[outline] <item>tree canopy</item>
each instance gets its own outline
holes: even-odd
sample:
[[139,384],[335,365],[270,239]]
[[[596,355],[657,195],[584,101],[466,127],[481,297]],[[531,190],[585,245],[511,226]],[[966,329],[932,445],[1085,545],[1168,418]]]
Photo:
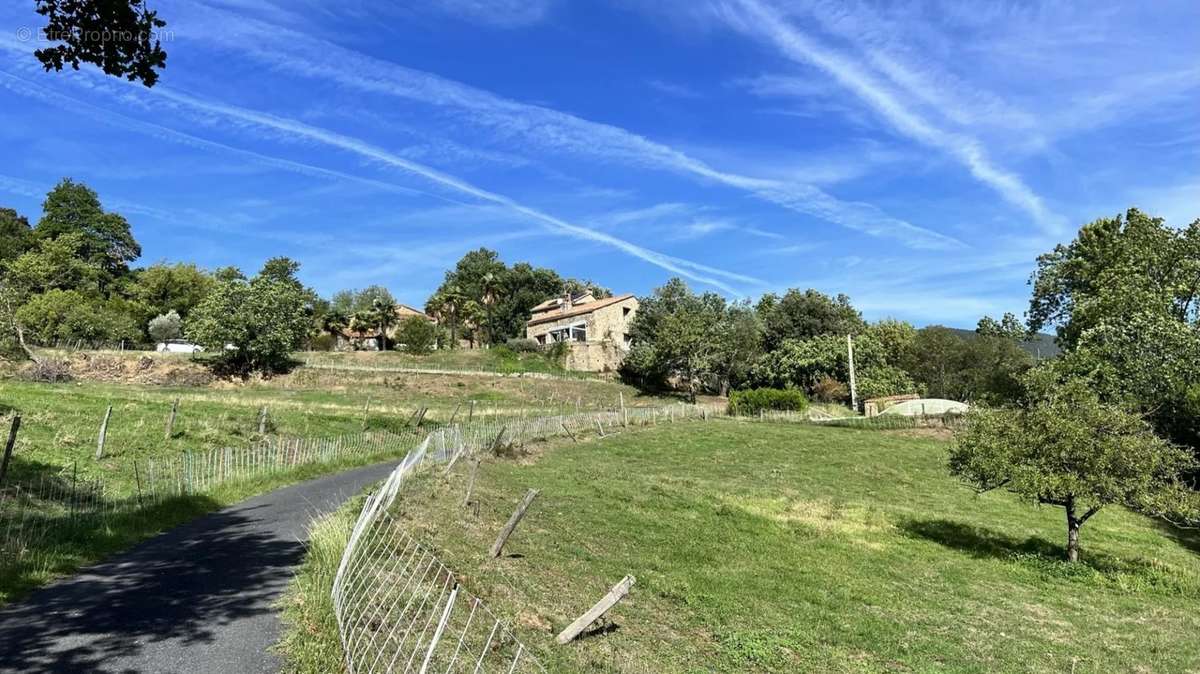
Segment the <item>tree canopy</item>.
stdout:
[[1082,526],[1105,506],[1120,504],[1162,515],[1191,511],[1194,497],[1182,479],[1184,471],[1195,466],[1189,452],[1155,435],[1152,428],[1141,418],[1116,405],[1103,402],[1082,379],[1057,380],[1048,367],[1029,375],[1026,398],[1017,407],[976,410],[968,414],[965,428],[957,434],[949,462],[951,472],[979,490],[1006,489],[1036,503],[1063,507],[1067,523],[1066,557],[1073,562],[1079,559],[1079,533]]
[[[246,373],[254,370],[273,372],[285,369],[291,353],[301,345],[308,334],[311,325],[310,310],[311,292],[297,282],[293,275],[299,265],[272,264],[270,260],[255,277],[248,281],[236,278],[217,281],[210,293],[195,308],[185,327],[185,333],[190,340],[217,354],[220,361],[232,371]],[[290,271],[284,275],[279,272],[286,267]]]
[[533,307],[548,299],[569,292],[575,293],[592,292],[598,299],[611,296],[611,292],[588,281],[565,279],[552,269],[537,267],[525,262],[519,262],[510,267],[500,259],[497,252],[484,248],[467,252],[445,276],[443,282],[426,304],[426,312],[436,317],[449,328],[454,343],[464,334],[474,343],[500,344],[511,338],[522,337]]
[[104,272],[103,283],[128,272],[128,263],[141,256],[141,248],[132,235],[129,224],[124,217],[116,213],[104,211],[96,192],[82,183],[65,178],[48,193],[43,203],[43,214],[33,231],[40,240],[52,240],[65,235],[78,235],[80,248],[78,253],[81,258]]
[[99,67],[107,74],[138,81],[151,88],[159,79],[158,71],[165,67],[166,57],[159,38],[159,30],[167,25],[143,0],[36,0],[36,12],[46,17],[47,25],[41,30],[46,40],[57,43],[50,47],[36,50],[34,54],[47,70],[61,71],[66,64],[77,70],[81,63],[90,63]]

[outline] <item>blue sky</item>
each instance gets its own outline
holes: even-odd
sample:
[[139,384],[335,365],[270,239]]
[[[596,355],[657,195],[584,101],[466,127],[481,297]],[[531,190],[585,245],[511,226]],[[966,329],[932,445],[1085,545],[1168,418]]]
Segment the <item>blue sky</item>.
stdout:
[[461,253],[480,246],[628,292],[645,293],[674,275],[733,298],[796,287],[847,293],[866,315],[969,327],[983,314],[1024,311],[1035,257],[1071,237],[1079,224],[1136,205],[1180,227],[1200,216],[1200,5],[1193,3],[874,3],[759,0],[666,1],[450,0],[392,3],[345,0],[164,0],[151,3],[167,21],[168,66],[152,91],[87,69],[43,74],[27,35],[40,24],[29,0],[0,5],[0,203],[37,219],[43,193],[64,175],[87,182],[131,221],[147,262],[186,259],[210,267],[234,264],[252,272],[267,256],[288,255],[302,262],[302,278],[323,293],[379,282],[410,304],[421,304]]

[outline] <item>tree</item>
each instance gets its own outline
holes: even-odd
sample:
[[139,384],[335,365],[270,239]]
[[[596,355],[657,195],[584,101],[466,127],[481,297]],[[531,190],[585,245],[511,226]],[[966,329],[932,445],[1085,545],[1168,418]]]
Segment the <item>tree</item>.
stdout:
[[182,321],[180,315],[173,310],[167,313],[159,315],[150,321],[148,325],[148,334],[155,340],[159,342],[165,342],[179,338],[182,334]]
[[299,348],[308,333],[310,322],[310,291],[277,273],[278,267],[265,267],[253,280],[233,279],[218,281],[213,289],[195,309],[185,326],[185,332],[190,340],[218,354],[220,364],[243,374],[253,371],[274,372],[285,368],[291,352]]
[[930,396],[939,398],[958,399],[963,395],[964,388],[960,374],[965,348],[965,340],[954,331],[943,326],[934,325],[920,329],[916,333],[905,369],[910,372],[916,381],[924,387]]
[[1105,403],[1081,380],[1060,381],[1051,377],[1048,368],[1028,378],[1029,397],[1017,408],[979,409],[968,414],[965,426],[956,436],[949,462],[950,472],[982,491],[1004,488],[1036,503],[1064,507],[1067,527],[1066,557],[1071,563],[1079,560],[1079,536],[1081,527],[1103,508],[1116,503],[1160,515],[1189,510],[1192,497],[1182,479],[1182,472],[1194,465],[1188,452],[1156,436],[1145,421],[1115,405]]
[[714,293],[695,294],[679,278],[674,278],[647,297],[641,299],[629,332],[633,345],[622,366],[621,374],[647,388],[663,387],[673,380],[685,384],[692,399],[702,390],[727,391],[731,379],[742,374],[758,356],[758,324],[749,307],[743,304],[728,305],[724,298]]
[[383,298],[376,298],[373,304],[374,312],[377,317],[377,323],[380,333],[379,338],[380,350],[388,350],[388,332],[390,327],[394,324],[399,306],[394,300]]
[[141,82],[149,88],[159,80],[158,71],[165,67],[166,55],[158,38],[158,31],[167,24],[141,0],[36,0],[36,11],[48,20],[42,31],[46,39],[59,44],[33,52],[47,72],[52,69],[60,72],[66,64],[78,71],[80,63],[90,63],[98,66],[107,74]]
[[0,208],[0,275],[4,263],[16,258],[33,246],[32,230],[27,219],[11,208]]
[[397,342],[402,345],[405,352],[413,354],[425,354],[430,352],[436,343],[437,337],[437,327],[424,317],[413,315],[402,320],[397,331]]
[[768,350],[775,350],[787,339],[805,339],[826,335],[836,335],[857,334],[865,328],[865,324],[859,312],[852,306],[848,297],[840,294],[833,298],[812,289],[802,292],[796,289],[790,289],[781,298],[771,293],[764,295],[756,306],[763,320],[765,345]]
[[193,308],[208,294],[214,283],[213,277],[192,263],[157,263],[143,269],[136,270],[128,291],[129,296],[145,305],[148,313],[154,316],[174,312],[185,319]]
[[1050,324],[1057,327],[1059,344],[1066,350],[1072,349],[1085,331],[1108,320],[1119,320],[1128,315],[1147,312],[1168,316],[1180,322],[1194,324],[1200,312],[1200,219],[1180,231],[1170,227],[1160,218],[1153,218],[1135,209],[1129,209],[1124,217],[1103,218],[1083,226],[1073,241],[1039,257],[1031,282],[1033,289],[1029,313],[1029,331],[1035,332]]
[[43,203],[43,215],[33,232],[41,240],[53,240],[65,235],[79,235],[80,245],[78,255],[85,261],[103,270],[102,285],[106,285],[114,278],[128,273],[128,263],[141,256],[141,248],[132,235],[128,222],[119,214],[104,211],[95,191],[66,177],[51,190]]

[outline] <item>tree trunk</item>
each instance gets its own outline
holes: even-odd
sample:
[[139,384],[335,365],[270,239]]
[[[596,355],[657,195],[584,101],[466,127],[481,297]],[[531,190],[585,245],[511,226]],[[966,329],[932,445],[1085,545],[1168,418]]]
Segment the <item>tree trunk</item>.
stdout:
[[1076,563],[1079,559],[1079,551],[1078,547],[1079,539],[1079,532],[1082,522],[1076,517],[1074,499],[1068,498],[1065,506],[1067,521],[1068,532],[1067,541],[1067,561],[1071,563]]

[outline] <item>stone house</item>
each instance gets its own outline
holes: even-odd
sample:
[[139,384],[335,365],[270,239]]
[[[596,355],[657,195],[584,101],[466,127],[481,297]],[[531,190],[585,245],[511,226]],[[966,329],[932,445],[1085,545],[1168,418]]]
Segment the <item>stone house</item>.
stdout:
[[566,368],[574,370],[603,372],[614,371],[619,367],[631,345],[629,329],[638,307],[638,300],[633,294],[627,294],[598,300],[589,292],[576,295],[566,294],[546,301],[534,307],[526,327],[526,337],[543,346],[559,342],[567,342],[571,345],[567,355]]

